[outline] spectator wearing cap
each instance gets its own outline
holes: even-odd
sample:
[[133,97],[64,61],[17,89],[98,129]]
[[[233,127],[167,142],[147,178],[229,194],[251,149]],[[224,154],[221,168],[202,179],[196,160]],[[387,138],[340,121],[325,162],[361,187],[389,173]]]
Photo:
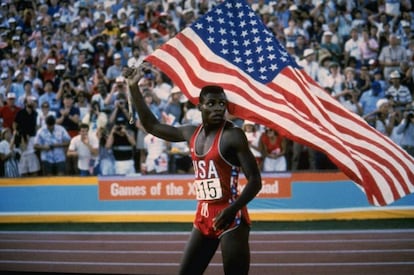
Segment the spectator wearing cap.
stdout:
[[14,93],[16,96],[16,98],[18,98],[22,95],[24,94],[24,76],[23,71],[22,71],[18,69],[14,73],[14,77],[12,82],[10,86],[10,92]]
[[324,42],[322,43],[321,44],[321,48],[328,50],[331,55],[332,61],[339,62],[341,61],[342,57],[342,52],[341,47],[337,44],[333,43],[332,40],[333,33],[330,31],[325,31],[323,34],[323,38]]
[[370,89],[362,93],[361,98],[360,96],[359,102],[362,108],[362,116],[364,116],[375,111],[377,109],[376,105],[378,101],[379,100],[385,98],[385,92],[382,87],[379,81],[373,81]]
[[121,54],[117,53],[116,52],[113,56],[113,64],[110,66],[108,68],[106,72],[106,77],[110,83],[113,83],[117,77],[121,76],[122,74],[123,69],[121,57]]
[[316,81],[318,80],[318,77],[319,65],[315,60],[315,52],[312,48],[309,48],[305,49],[302,57],[298,64],[303,67],[305,71],[310,77]]
[[21,175],[37,175],[40,170],[40,165],[39,160],[35,152],[34,143],[35,136],[37,131],[36,123],[38,114],[36,110],[36,98],[32,96],[27,96],[24,101],[24,108],[19,111],[16,115],[14,123],[14,127],[16,131],[18,138],[18,142],[16,142],[16,146],[20,151],[21,157],[19,161],[19,171]]
[[3,128],[7,128],[14,129],[13,126],[14,121],[17,113],[22,109],[15,105],[16,97],[15,93],[10,92],[6,95],[7,99],[6,104],[2,107],[0,109],[0,116],[3,120]]
[[104,100],[105,106],[106,106],[110,108],[116,107],[116,100],[122,96],[123,99],[127,99],[126,98],[127,87],[125,79],[123,76],[118,76],[115,80],[113,84],[111,84],[111,89],[110,91],[105,98],[105,102]]
[[401,84],[401,75],[399,71],[393,71],[390,75],[389,77],[391,84],[387,90],[386,92],[386,96],[392,97],[394,101],[394,106],[393,106],[396,111],[400,111],[400,112],[411,104],[413,100],[412,97],[411,92],[408,88],[407,86]]
[[135,170],[134,155],[134,148],[136,143],[134,135],[132,131],[127,128],[127,120],[119,116],[113,125],[109,134],[107,138],[105,146],[107,150],[112,150],[115,161],[115,173],[118,175],[124,175],[133,174],[137,171]]
[[111,18],[107,18],[104,22],[105,28],[101,33],[101,34],[106,35],[113,39],[118,37],[120,33],[120,32],[117,26],[114,25]]
[[64,127],[56,124],[56,118],[51,115],[46,118],[46,125],[39,129],[36,134],[35,141],[35,149],[40,150],[40,158],[42,169],[43,175],[46,176],[58,175],[61,176],[65,174],[66,168],[66,149],[69,144],[71,138]]
[[[57,77],[56,70],[56,63],[57,63],[55,58],[47,58],[46,61],[46,65],[45,67],[41,66],[39,69],[39,74],[40,74],[43,81],[51,80],[52,81],[56,84],[56,75]],[[52,55],[54,51],[52,50]]]
[[389,39],[389,45],[385,46],[381,49],[380,54],[378,58],[380,64],[383,68],[383,71],[385,79],[388,80],[392,72],[398,70],[400,62],[404,60],[407,60],[407,56],[406,51],[403,47],[399,45],[399,41],[396,34],[390,34]]
[[11,80],[8,73],[7,72],[3,72],[0,76],[0,107],[4,106],[4,104],[6,101],[6,94],[9,88],[11,81]]
[[174,86],[171,91],[170,99],[163,109],[162,111],[162,115],[164,122],[171,125],[180,124],[181,124],[182,118],[184,114],[183,113],[182,103],[181,100],[183,95],[181,90],[176,86]]

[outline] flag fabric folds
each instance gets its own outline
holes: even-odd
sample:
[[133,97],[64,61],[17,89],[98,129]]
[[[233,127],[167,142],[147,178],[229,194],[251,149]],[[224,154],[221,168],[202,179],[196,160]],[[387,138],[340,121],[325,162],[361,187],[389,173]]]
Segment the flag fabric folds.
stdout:
[[235,0],[228,0],[215,7],[168,41],[145,59],[168,75],[171,79],[194,104],[198,103],[199,92],[204,85],[214,84],[222,86],[226,92],[229,102],[229,113],[244,119],[251,120],[274,129],[287,138],[308,146],[324,153],[352,180],[364,191],[370,204],[381,206],[389,204],[414,191],[414,159],[388,138],[370,126],[359,116],[347,110],[303,71],[245,1]]

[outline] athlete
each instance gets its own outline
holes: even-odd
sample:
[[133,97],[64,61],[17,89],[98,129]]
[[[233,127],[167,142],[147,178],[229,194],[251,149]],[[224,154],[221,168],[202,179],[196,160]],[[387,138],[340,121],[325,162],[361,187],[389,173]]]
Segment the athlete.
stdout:
[[[249,235],[250,229],[250,221],[246,206],[257,194],[261,188],[261,176],[255,158],[250,151],[247,139],[242,129],[235,126],[225,119],[227,107],[227,99],[223,89],[218,86],[206,86],[201,89],[198,107],[202,116],[202,124],[198,126],[190,125],[175,127],[166,124],[160,123],[147,106],[137,84],[142,75],[142,70],[129,68],[124,75],[128,78],[131,95],[141,122],[147,132],[171,142],[188,141],[195,172],[195,183],[198,203],[192,233],[186,246],[180,268],[179,274],[203,274],[220,244],[224,269],[225,274],[248,274],[250,263]],[[237,187],[239,170],[242,170],[248,183],[239,195]]]

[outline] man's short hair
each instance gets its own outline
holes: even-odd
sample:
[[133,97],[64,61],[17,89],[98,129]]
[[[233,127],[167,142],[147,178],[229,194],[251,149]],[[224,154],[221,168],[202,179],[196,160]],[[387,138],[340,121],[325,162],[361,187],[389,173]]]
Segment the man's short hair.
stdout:
[[223,93],[224,95],[224,89],[222,87],[214,85],[208,85],[203,87],[200,92],[199,97],[200,102],[204,99],[206,95],[211,93],[218,94]]

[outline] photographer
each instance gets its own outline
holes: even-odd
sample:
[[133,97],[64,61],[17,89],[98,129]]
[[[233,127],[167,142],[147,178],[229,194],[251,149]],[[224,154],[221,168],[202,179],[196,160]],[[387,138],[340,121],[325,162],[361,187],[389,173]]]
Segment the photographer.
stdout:
[[396,133],[400,135],[401,135],[400,145],[401,145],[403,149],[407,151],[410,155],[414,157],[414,109],[409,109],[404,112],[404,118],[398,126],[396,126]]
[[107,150],[112,149],[113,155],[115,159],[115,173],[118,175],[126,175],[135,173],[135,167],[133,155],[135,143],[135,136],[132,131],[128,130],[126,126],[127,120],[121,117],[118,117],[109,134],[105,146]]

